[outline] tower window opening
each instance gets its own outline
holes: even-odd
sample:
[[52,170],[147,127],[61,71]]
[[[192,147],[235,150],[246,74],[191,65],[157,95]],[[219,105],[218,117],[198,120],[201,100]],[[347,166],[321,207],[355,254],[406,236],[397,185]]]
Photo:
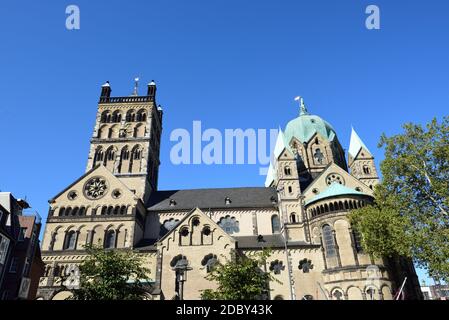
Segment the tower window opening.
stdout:
[[315,160],[318,164],[322,164],[324,160],[324,154],[322,153],[320,148],[317,148],[315,151],[314,155],[313,155]]
[[363,169],[364,174],[370,174],[371,172],[371,171],[369,167],[370,166],[365,165],[364,164]]

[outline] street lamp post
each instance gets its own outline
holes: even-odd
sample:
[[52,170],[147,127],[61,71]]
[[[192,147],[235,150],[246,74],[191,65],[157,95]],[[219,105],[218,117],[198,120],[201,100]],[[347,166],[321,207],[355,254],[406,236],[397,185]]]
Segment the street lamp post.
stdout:
[[281,217],[280,221],[282,221],[282,224],[281,229],[282,227],[281,233],[283,237],[284,244],[284,248],[287,262],[287,266],[289,282],[290,294],[291,300],[296,300],[296,296],[294,286],[294,281],[292,273],[292,268],[290,256],[288,251],[287,240],[287,231],[285,225],[286,221],[286,217],[284,215],[282,211],[280,192],[284,190],[284,188],[280,188],[282,189],[276,189],[278,197],[278,204],[279,212]]
[[180,259],[182,260],[178,261],[173,269],[175,271],[176,275],[176,281],[178,285],[178,294],[179,300],[183,300],[184,282],[186,282],[187,278],[187,271],[192,270],[192,268],[188,266],[188,261],[185,259]]

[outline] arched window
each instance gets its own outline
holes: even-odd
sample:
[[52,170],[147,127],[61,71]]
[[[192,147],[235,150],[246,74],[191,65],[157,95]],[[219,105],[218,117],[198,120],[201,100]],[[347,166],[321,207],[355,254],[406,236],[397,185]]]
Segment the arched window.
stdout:
[[340,290],[334,290],[332,296],[334,300],[344,300],[344,295],[342,291]]
[[105,206],[103,206],[101,211],[101,215],[106,215],[107,211],[107,207]]
[[376,289],[373,287],[369,287],[368,289],[367,287],[366,294],[366,299],[369,300],[375,300]]
[[286,166],[284,169],[284,171],[285,175],[290,176],[291,174],[291,170],[289,166]]
[[279,233],[280,231],[280,220],[278,215],[273,215],[271,218],[272,233]]
[[106,232],[105,242],[104,247],[107,248],[115,248],[116,236],[116,234],[114,230],[110,230]]
[[216,265],[218,262],[217,256],[211,253],[211,254],[206,255],[202,260],[201,263],[201,265],[206,267],[207,274],[208,273],[210,273]]
[[314,153],[313,155],[315,162],[315,163],[319,164],[323,164],[324,158],[324,154],[322,153],[320,148],[317,148]]
[[129,110],[126,115],[126,122],[134,122],[135,120],[135,110]]
[[113,206],[109,206],[107,211],[107,215],[112,215],[113,213],[114,206],[113,208]]
[[101,123],[105,123],[110,122],[111,118],[110,111],[106,110],[108,111],[104,111],[101,115],[100,123],[101,121]]
[[160,231],[160,236],[161,236],[165,235],[168,231],[172,230],[178,223],[179,221],[179,219],[170,218],[169,220],[165,220],[161,226]]
[[370,174],[371,172],[371,171],[368,165],[364,165],[363,168],[364,175],[365,174]]
[[65,216],[69,216],[70,215],[72,210],[71,207],[67,207],[65,211]]
[[291,186],[288,187],[288,192],[291,194],[293,191]]
[[125,146],[122,150],[121,155],[121,159],[124,160],[128,160],[129,158],[129,151],[127,147]]
[[[124,146],[122,150],[120,156],[120,160],[118,168],[118,172],[121,173],[123,170],[124,168],[126,171],[126,163],[129,159],[129,154],[130,154],[127,146]],[[125,169],[123,166],[125,162]]]
[[297,223],[296,215],[297,214],[293,212],[293,213],[290,214],[290,219],[291,223]]
[[119,123],[121,120],[121,113],[118,111],[114,111],[112,115],[112,122],[117,123]]
[[138,160],[141,158],[141,150],[139,148],[135,148],[133,151],[133,159]]
[[126,206],[122,206],[120,210],[120,215],[126,215],[127,207]]
[[138,111],[136,119],[138,122],[142,121],[146,121],[146,114],[145,110],[142,109]]
[[218,223],[218,224],[226,233],[231,234],[239,232],[239,223],[236,219],[235,217],[226,216],[226,217],[220,219],[220,220]]
[[64,216],[65,212],[65,208],[63,207],[61,207],[59,211],[59,216]]
[[332,229],[329,225],[325,225],[322,229],[323,239],[325,249],[327,258],[328,257],[332,257],[336,256],[336,248]]
[[103,157],[104,157],[103,151],[101,147],[100,147],[95,151],[94,160],[94,167],[97,162],[103,161]]
[[113,166],[115,158],[115,151],[111,146],[106,152],[104,160],[104,164],[108,169],[112,171],[113,170]]
[[66,238],[64,244],[64,250],[74,250],[76,246],[76,232],[72,230],[73,231],[69,231],[66,235]]
[[84,216],[85,215],[85,211],[86,211],[85,207],[81,207],[79,210],[78,215],[80,216]]
[[356,252],[362,252],[363,248],[362,245],[362,241],[360,233],[355,229],[353,229],[352,232],[353,233],[354,245]]

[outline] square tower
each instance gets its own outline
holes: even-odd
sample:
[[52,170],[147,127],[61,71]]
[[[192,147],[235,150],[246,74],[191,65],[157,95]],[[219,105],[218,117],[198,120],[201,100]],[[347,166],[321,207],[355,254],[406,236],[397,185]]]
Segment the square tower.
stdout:
[[156,103],[156,84],[152,80],[147,86],[147,94],[143,96],[138,96],[138,78],[136,78],[133,94],[128,96],[111,97],[111,85],[107,82],[102,86],[94,130],[91,140],[86,172],[100,164],[105,166],[110,172],[118,178],[145,203],[152,191],[157,190],[158,173],[160,162],[160,141],[162,129],[162,110]]

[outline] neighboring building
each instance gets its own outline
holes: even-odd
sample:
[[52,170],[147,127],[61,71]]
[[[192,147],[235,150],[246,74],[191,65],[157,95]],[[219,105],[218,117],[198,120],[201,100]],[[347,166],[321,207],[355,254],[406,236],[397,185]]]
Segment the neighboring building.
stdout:
[[421,285],[421,290],[423,294],[425,300],[449,300],[449,285],[445,284],[436,284],[427,286],[424,282],[422,286]]
[[349,211],[373,202],[373,188],[379,179],[372,154],[356,133],[352,132],[347,164],[343,149],[332,126],[318,116],[309,114],[301,99],[300,115],[288,123],[284,132],[280,132],[267,178],[265,187],[180,190],[158,191],[159,156],[163,114],[161,107],[156,104],[156,83],[150,82],[145,96],[137,96],[137,84],[132,96],[112,97],[110,83],[103,84],[85,174],[49,200],[50,207],[42,245],[42,256],[46,265],[45,276],[41,278],[38,294],[39,299],[64,299],[71,295],[63,282],[76,265],[86,257],[84,246],[88,244],[100,245],[109,249],[133,249],[145,257],[153,279],[152,299],[171,299],[181,295],[187,299],[199,299],[202,289],[214,288],[215,284],[204,278],[216,262],[230,257],[233,250],[248,256],[269,246],[273,251],[265,266],[280,282],[270,282],[269,299],[391,299],[407,276],[404,293],[408,299],[422,299],[413,263],[405,259],[374,259],[362,251],[358,234],[352,229],[347,217]]
[[[14,244],[14,232],[12,232],[11,227],[10,215],[8,211],[0,204],[0,291],[3,283],[4,276],[7,271],[7,266],[9,265],[12,248]],[[1,298],[1,291],[0,292],[0,300]]]
[[[4,226],[8,239],[8,247],[5,251],[3,246],[0,246],[0,259],[5,261],[2,272],[2,280],[0,283],[0,300],[30,299],[34,299],[36,294],[39,279],[43,274],[43,264],[40,257],[39,236],[41,225],[41,220],[38,214],[28,215],[24,215],[24,210],[30,208],[26,201],[14,198],[11,193],[5,192],[0,192],[0,208],[4,215]],[[31,271],[34,265],[34,272]]]

